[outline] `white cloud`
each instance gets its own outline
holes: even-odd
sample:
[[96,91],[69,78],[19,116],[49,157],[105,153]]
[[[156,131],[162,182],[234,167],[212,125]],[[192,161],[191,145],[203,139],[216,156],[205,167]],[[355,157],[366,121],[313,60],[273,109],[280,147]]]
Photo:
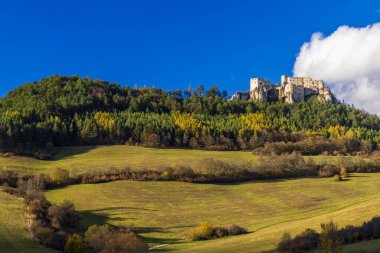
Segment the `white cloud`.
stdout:
[[301,48],[293,69],[294,76],[308,76],[317,79],[321,79],[325,81],[339,99],[364,109],[372,113],[380,114],[380,22],[366,27],[360,28],[342,26],[330,35],[325,37],[320,33],[313,34],[310,41],[304,44]]

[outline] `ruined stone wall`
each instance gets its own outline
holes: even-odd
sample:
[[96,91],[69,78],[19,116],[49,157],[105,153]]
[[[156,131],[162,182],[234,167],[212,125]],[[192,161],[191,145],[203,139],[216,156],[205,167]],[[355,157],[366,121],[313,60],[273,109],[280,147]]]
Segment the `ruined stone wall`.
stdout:
[[249,100],[250,98],[250,93],[248,92],[236,92],[231,98],[231,100],[237,99],[238,100]]
[[255,101],[259,101],[268,102],[268,91],[263,89],[264,88],[254,88],[254,89],[250,91],[250,99]]
[[291,103],[301,102],[306,100],[313,96],[317,96],[319,100],[325,102],[329,102],[333,101],[333,96],[329,88],[325,87],[323,81],[319,80],[314,80],[309,77],[290,77],[283,75],[281,78],[281,84],[276,86],[270,82],[262,78],[250,78],[250,91],[244,94],[240,92],[234,94],[231,99],[236,99],[245,100],[252,99],[250,100],[269,102],[278,101],[282,101],[286,102]]
[[250,81],[250,98],[251,100],[255,100],[267,102],[269,97],[270,90],[271,90],[275,89],[275,85],[268,81],[262,78],[251,78]]
[[[330,90],[324,86],[323,80],[314,80],[309,77],[288,77],[284,75],[281,78],[281,85],[286,90],[284,100],[291,103],[304,101],[313,96],[318,96],[319,100],[328,102],[332,101],[332,98]],[[303,96],[301,90],[303,88]]]
[[292,83],[285,85],[284,94],[284,101],[290,103],[292,103],[301,102],[305,100],[305,90],[303,86]]
[[262,78],[251,78],[250,81],[250,91],[252,91],[256,89],[263,89],[268,90],[274,87],[274,85],[270,82]]

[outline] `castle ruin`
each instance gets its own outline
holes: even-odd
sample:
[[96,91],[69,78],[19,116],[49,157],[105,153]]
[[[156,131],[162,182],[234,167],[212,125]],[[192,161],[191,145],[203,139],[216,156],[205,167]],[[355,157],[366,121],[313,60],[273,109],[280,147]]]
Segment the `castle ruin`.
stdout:
[[305,101],[314,96],[317,96],[319,101],[324,102],[332,102],[334,99],[333,95],[328,87],[325,87],[322,80],[314,80],[309,77],[290,77],[283,75],[281,78],[281,84],[276,85],[262,78],[250,78],[250,92],[238,92],[233,95],[231,99],[261,101],[268,102],[283,101],[281,102],[293,103]]

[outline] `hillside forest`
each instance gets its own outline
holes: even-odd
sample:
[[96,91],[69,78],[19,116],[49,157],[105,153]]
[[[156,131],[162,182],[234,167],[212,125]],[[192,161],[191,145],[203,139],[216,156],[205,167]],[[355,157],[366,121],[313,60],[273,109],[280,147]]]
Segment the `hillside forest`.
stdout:
[[206,90],[201,84],[195,89],[168,91],[154,87],[133,88],[105,81],[75,76],[62,76],[56,75],[42,79],[40,82],[27,83],[13,90],[5,97],[0,99],[0,146],[3,152],[13,152],[21,154],[31,154],[42,159],[49,158],[54,151],[54,146],[77,145],[112,144],[139,145],[149,147],[177,147],[214,150],[250,150],[262,154],[280,154],[296,152],[305,155],[332,154],[358,154],[369,153],[379,148],[380,140],[380,119],[376,116],[343,103],[321,103],[314,97],[305,102],[291,104],[280,102],[267,103],[250,101],[228,100],[227,91],[221,91],[216,85]]

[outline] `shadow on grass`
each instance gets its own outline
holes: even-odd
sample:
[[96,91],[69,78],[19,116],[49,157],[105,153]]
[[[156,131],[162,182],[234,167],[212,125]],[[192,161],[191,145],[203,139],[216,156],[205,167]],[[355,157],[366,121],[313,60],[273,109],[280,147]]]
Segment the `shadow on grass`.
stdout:
[[[114,208],[104,208],[95,210],[87,211],[82,211],[78,212],[78,213],[82,219],[82,224],[86,227],[93,225],[104,225],[110,222],[115,221],[125,221],[129,219],[120,217],[116,218],[111,218],[110,215],[101,214],[95,213],[102,211],[122,210],[133,209],[146,210],[148,209],[138,208],[112,207]],[[132,231],[139,235],[143,240],[149,244],[172,244],[179,243],[180,239],[173,238],[167,237],[169,238],[161,237],[152,237],[144,234],[152,233],[156,233],[165,234],[170,232],[161,227],[138,227],[132,226]],[[164,248],[160,248],[153,251],[168,251]]]
[[[370,177],[370,175],[364,175],[350,174],[348,178],[349,178],[353,177],[351,178],[360,177],[358,178],[365,177]],[[366,173],[370,173],[368,172],[363,172]],[[376,173],[375,171],[374,173]]]
[[290,181],[302,179],[313,179],[318,180],[316,179],[321,179],[321,177],[313,176],[299,176],[297,177],[291,177],[277,178],[273,178],[259,179],[261,178],[254,179],[244,180],[232,182],[222,182],[206,183],[209,184],[220,185],[224,186],[233,185],[237,185],[253,183],[277,183],[286,181]]
[[121,211],[136,210],[147,211],[155,211],[155,210],[143,208],[129,207],[110,207],[108,208],[102,208],[96,209],[92,209],[91,212],[95,212],[114,211],[120,210]]
[[91,224],[103,225],[109,222],[116,221],[125,221],[130,219],[131,218],[123,217],[112,217],[110,216],[121,215],[125,216],[128,212],[129,211],[133,210],[146,211],[150,209],[141,208],[127,207],[109,207],[111,208],[92,209],[94,210],[79,211],[78,213],[82,219],[82,224],[86,226],[93,225]]
[[[334,177],[329,177],[309,176],[296,176],[298,177],[294,177],[274,178],[262,179],[258,178],[256,179],[244,180],[233,182],[221,182],[209,183],[207,184],[212,184],[225,186],[232,185],[237,185],[253,183],[277,183],[281,182],[297,180],[302,179],[309,179],[318,180],[322,179],[331,178],[332,181]],[[364,173],[368,174],[373,173],[379,173],[377,172],[360,172],[363,173],[360,175],[354,174],[350,174],[349,177],[343,179],[342,181],[350,181],[350,178],[356,178],[354,177],[361,178],[370,177],[370,175],[362,175]]]
[[[181,241],[180,239],[176,238],[170,238],[156,237],[152,237],[145,235],[140,235],[140,231],[140,229],[149,229],[161,231],[161,228],[136,228],[135,227],[134,232],[135,232],[141,236],[140,237],[147,243],[150,244],[175,244]],[[146,230],[150,232],[152,230]]]
[[96,214],[90,211],[78,211],[77,213],[79,214],[82,220],[81,221],[82,224],[86,227],[88,227],[92,225],[105,225],[109,219],[109,217],[105,215]]
[[20,238],[16,236],[12,238],[0,238],[0,252],[15,253],[25,252],[26,253],[39,253],[43,252],[46,253],[50,252],[52,253],[56,252],[39,244],[35,242],[31,239],[24,238]]
[[76,155],[83,154],[88,152],[98,147],[97,145],[92,145],[94,146],[74,146],[58,147],[56,152],[52,158],[51,157],[50,161],[56,161],[66,159]]

